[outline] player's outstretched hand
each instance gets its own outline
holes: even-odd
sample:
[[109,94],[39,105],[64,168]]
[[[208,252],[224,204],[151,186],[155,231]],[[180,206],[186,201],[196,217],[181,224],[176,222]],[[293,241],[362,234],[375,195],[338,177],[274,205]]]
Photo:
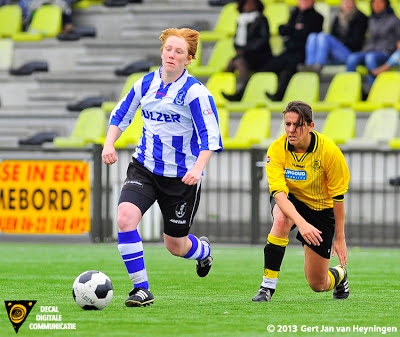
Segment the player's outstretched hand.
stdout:
[[301,225],[302,226],[297,225],[299,229],[300,233],[306,242],[315,246],[319,246],[320,244],[323,240],[320,234],[322,233],[321,231],[307,222]]
[[107,165],[111,165],[115,163],[118,159],[116,151],[114,146],[105,144],[102,153],[102,158],[103,162]]
[[343,268],[346,264],[347,266],[347,247],[346,243],[344,239],[338,239],[334,241],[332,251],[332,257],[334,257],[336,253],[337,254],[339,259],[340,264]]

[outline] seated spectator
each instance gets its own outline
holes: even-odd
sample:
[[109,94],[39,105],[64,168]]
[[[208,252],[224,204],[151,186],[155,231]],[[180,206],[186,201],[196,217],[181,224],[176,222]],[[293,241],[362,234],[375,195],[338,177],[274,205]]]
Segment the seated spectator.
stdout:
[[259,71],[267,59],[272,56],[269,40],[270,36],[269,26],[267,18],[263,15],[264,5],[260,0],[238,0],[238,9],[239,13],[237,28],[234,42],[234,46],[236,51],[236,55],[229,63],[225,71],[230,72],[238,71],[239,80],[237,86],[237,92],[232,95],[223,94],[226,99],[234,101],[239,101],[242,97],[246,85],[251,76],[251,72],[255,72]]
[[362,51],[350,54],[347,60],[347,71],[356,71],[357,65],[365,65],[369,71],[368,80],[368,85],[371,86],[375,78],[371,71],[386,62],[395,49],[396,43],[400,36],[400,21],[395,15],[393,10],[390,6],[389,0],[371,0],[372,15],[369,19],[368,26],[368,35],[366,43]]
[[284,51],[279,55],[267,60],[262,69],[265,72],[275,72],[279,78],[277,91],[275,94],[265,93],[272,101],[281,101],[291,78],[297,71],[297,65],[305,62],[305,46],[307,38],[310,33],[314,32],[318,33],[322,31],[324,17],[314,9],[314,0],[298,0],[298,5],[291,13],[288,23],[279,27],[279,33],[282,37],[284,42]]
[[377,75],[381,73],[389,70],[393,67],[398,66],[400,72],[400,40],[398,40],[397,43],[397,49],[389,58],[386,62],[386,63],[379,67],[374,69],[371,71],[372,75],[376,77]]
[[48,4],[59,6],[62,10],[63,33],[67,33],[73,29],[72,20],[72,11],[71,6],[75,0],[19,0],[19,5],[22,9],[23,25],[25,30],[28,28],[32,18],[33,12],[42,6]]
[[318,33],[311,33],[308,37],[306,44],[306,61],[304,65],[299,65],[298,71],[314,71],[319,73],[326,64],[338,65],[339,64],[346,64],[347,57],[353,52],[360,51],[365,41],[365,35],[368,24],[368,17],[358,10],[354,0],[342,0],[338,14],[335,18],[332,25],[330,34],[322,32]]

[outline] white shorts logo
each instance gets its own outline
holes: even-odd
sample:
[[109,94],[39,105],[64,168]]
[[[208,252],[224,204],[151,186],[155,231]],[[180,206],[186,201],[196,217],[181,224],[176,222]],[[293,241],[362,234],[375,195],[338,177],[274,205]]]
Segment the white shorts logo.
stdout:
[[185,202],[182,203],[177,205],[175,211],[175,213],[178,218],[182,218],[185,214],[186,213],[186,209],[187,203]]

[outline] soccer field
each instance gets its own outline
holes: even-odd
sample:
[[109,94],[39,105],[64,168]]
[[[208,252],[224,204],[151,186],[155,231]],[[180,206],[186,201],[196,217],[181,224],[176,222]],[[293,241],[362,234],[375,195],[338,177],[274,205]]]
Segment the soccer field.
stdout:
[[[156,301],[151,307],[137,308],[128,308],[123,304],[132,286],[115,244],[8,244],[0,245],[0,287],[1,301],[36,300],[36,304],[18,332],[18,336],[175,336],[225,336],[230,337],[271,336],[382,336],[385,328],[387,336],[400,336],[400,250],[391,250],[355,248],[349,250],[349,280],[351,296],[346,301],[332,301],[332,293],[314,293],[308,286],[303,273],[303,252],[301,248],[288,248],[282,266],[277,291],[270,303],[252,303],[251,299],[260,285],[263,267],[263,247],[225,246],[213,245],[214,263],[209,275],[203,279],[198,277],[195,271],[195,262],[173,257],[162,245],[144,244],[145,260],[151,288]],[[72,297],[72,282],[82,271],[94,269],[102,271],[111,278],[114,288],[114,296],[109,306],[100,311],[84,311],[77,306]],[[55,313],[41,313],[41,308],[46,306],[57,307],[63,323],[76,323],[76,330],[32,330],[36,323],[50,323],[37,321],[37,315]],[[5,305],[1,303],[0,316],[0,336],[16,336],[8,317]],[[389,327],[396,327],[398,332],[389,332]],[[330,265],[338,264],[336,256]],[[336,329],[347,329],[347,332],[340,332]],[[364,328],[370,328],[365,335]]]

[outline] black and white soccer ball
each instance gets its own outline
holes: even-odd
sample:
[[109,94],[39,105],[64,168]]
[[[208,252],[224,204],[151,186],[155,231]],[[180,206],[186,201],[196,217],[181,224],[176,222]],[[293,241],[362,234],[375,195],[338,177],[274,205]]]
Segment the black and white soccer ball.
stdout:
[[75,280],[73,284],[72,291],[73,297],[78,306],[79,306],[85,310],[100,310],[107,306],[111,302],[113,295],[113,286],[109,277],[100,271],[92,270],[90,271],[86,271],[80,274]]

